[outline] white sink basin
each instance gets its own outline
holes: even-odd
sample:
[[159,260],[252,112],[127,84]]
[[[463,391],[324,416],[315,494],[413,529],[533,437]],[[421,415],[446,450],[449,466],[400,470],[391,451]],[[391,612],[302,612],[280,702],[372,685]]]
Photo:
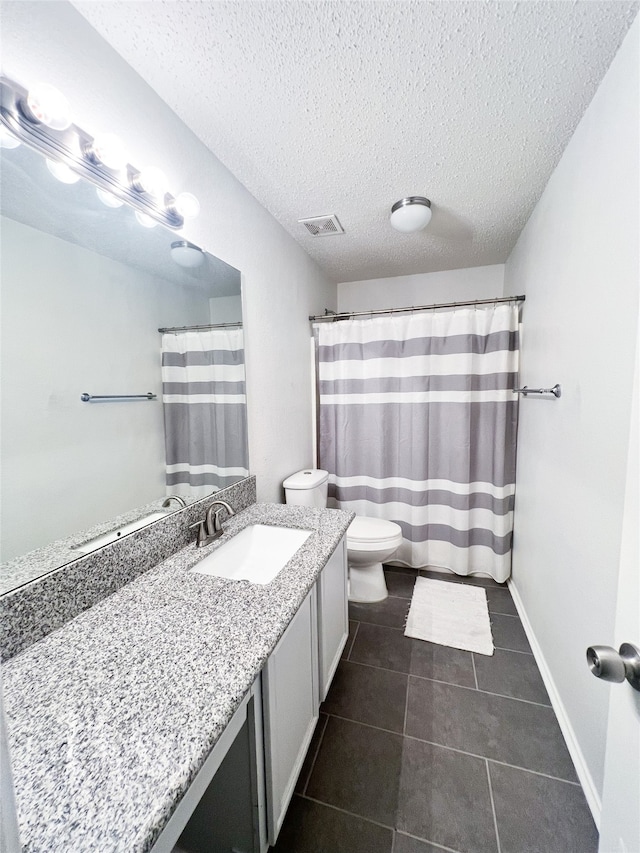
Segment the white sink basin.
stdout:
[[172,511],[157,511],[150,513],[135,521],[125,524],[118,528],[71,547],[75,550],[83,554],[88,554],[103,546],[111,543],[122,537],[139,529],[154,521],[164,517]]
[[314,531],[255,524],[245,528],[215,551],[199,562],[191,571],[236,580],[247,580],[256,584],[267,584],[276,576]]

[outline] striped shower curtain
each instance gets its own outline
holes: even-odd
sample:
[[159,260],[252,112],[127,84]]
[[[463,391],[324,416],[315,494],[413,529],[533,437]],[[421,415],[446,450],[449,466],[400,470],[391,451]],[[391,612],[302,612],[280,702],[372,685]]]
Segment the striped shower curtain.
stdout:
[[162,374],[165,432],[167,493],[192,498],[203,497],[229,485],[248,474],[245,378],[243,328],[222,328],[164,334],[162,338]]
[[513,394],[518,372],[518,307],[514,304],[499,304],[492,307],[388,316],[315,324],[319,410],[319,466],[329,471],[330,505],[397,522],[403,529],[403,542],[393,562],[413,567],[440,567],[462,575],[485,572],[501,583],[510,576],[518,396]]

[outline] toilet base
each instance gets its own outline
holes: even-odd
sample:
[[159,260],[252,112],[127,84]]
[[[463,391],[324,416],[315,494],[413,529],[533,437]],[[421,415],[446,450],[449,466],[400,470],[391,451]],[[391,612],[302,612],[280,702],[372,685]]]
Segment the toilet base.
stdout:
[[388,596],[388,592],[381,561],[365,566],[356,566],[349,564],[349,590],[348,597],[350,601],[362,603],[371,603],[385,600]]

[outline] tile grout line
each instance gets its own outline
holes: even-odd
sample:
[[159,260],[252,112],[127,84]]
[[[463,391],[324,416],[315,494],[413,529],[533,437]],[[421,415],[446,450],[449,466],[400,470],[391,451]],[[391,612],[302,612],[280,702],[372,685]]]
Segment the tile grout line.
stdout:
[[507,647],[495,646],[495,650],[499,650],[511,652],[516,654],[527,655],[531,657],[534,657],[532,652],[527,652],[527,651],[508,648]]
[[370,823],[381,828],[391,830],[392,834],[395,831],[393,827],[355,813],[334,805],[325,801],[314,798],[307,795],[297,795],[304,799],[322,806],[329,808],[353,818]]
[[[404,626],[400,627],[379,622],[371,622],[364,618],[359,613],[357,619],[351,612],[348,618],[352,621],[381,628],[386,628],[397,631],[404,631]],[[520,620],[517,615],[505,614],[494,611],[489,611],[490,616],[502,616]],[[533,656],[533,652],[496,646],[496,648],[499,648],[503,650],[516,652],[522,654],[528,654]],[[410,599],[391,596],[389,596],[406,602],[410,604]]]
[[403,725],[402,732],[403,738],[406,734],[406,728],[408,711],[409,697],[409,686],[410,676],[411,675],[407,674],[406,690],[405,697],[405,704],[403,720]]
[[496,812],[492,788],[491,778],[488,760],[485,759],[485,763],[490,797],[491,806],[497,845],[497,853],[501,853],[501,849]]
[[355,622],[355,629],[352,641],[350,646],[349,651],[345,659],[349,660],[354,647],[358,632],[359,632],[360,622],[355,620],[351,620]]
[[[342,808],[333,804],[327,802],[307,795],[295,794],[300,798],[331,809],[355,819],[363,821],[382,828],[391,830],[392,834],[392,853],[395,846],[395,839],[398,832],[396,828]],[[446,847],[421,837],[403,831],[399,834],[432,845],[446,853],[459,853],[452,848]]]
[[474,654],[475,653],[471,652],[471,659],[472,663],[475,686],[476,690],[479,690],[479,686],[476,669],[475,662]]
[[303,796],[305,794],[310,781],[321,746],[328,722],[328,715],[325,715],[325,717],[315,753],[314,753],[307,777],[303,787],[302,794]]
[[[350,615],[350,621],[372,625],[378,627],[387,628],[396,631],[404,631],[404,627],[398,627],[394,625],[388,625],[383,623],[369,622],[365,619],[359,617],[357,619],[352,615]],[[510,614],[497,611],[489,610],[489,616],[497,615],[498,616],[507,616],[515,619],[519,619],[518,614]],[[411,602],[411,597],[395,596],[389,592],[388,598],[393,598],[407,602]],[[510,651],[519,651],[521,650],[504,649]],[[530,652],[524,652],[522,653],[533,654]],[[358,604],[357,602],[353,602],[354,604]]]
[[579,781],[576,782],[546,773],[496,759],[479,754],[466,751],[459,748],[427,740],[411,735],[406,734],[404,737],[454,752],[502,766],[507,767],[535,775],[581,788],[582,787]]
[[408,832],[404,830],[396,831],[399,834],[411,839],[425,842],[432,846],[438,850],[442,850],[445,853],[460,853],[453,848],[447,847],[433,841],[429,839],[419,837]]
[[455,747],[385,728],[330,712],[322,711],[327,715],[346,722],[383,732],[397,737],[410,739],[419,742],[424,743],[484,761],[488,761],[498,765],[507,767],[574,786],[581,788],[580,782],[566,779],[551,774],[503,761],[476,753],[471,752]]
[[552,708],[551,704],[547,704],[504,694],[497,693],[481,689],[477,687],[471,687],[453,682],[449,682],[404,671],[391,669],[361,662],[354,660],[347,661],[353,664],[371,669],[412,677],[465,690],[469,690],[498,698],[507,699],[544,708]]
[[[323,712],[330,716],[340,720],[359,725],[389,734],[402,738],[405,735],[400,731],[389,729],[383,727],[346,717],[330,712]],[[417,737],[413,739],[419,740]]]

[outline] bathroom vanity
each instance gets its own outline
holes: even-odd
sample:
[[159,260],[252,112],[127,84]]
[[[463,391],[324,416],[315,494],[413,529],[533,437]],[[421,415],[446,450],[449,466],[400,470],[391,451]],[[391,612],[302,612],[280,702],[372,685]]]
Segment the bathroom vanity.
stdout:
[[[275,842],[329,685],[348,634],[345,534],[353,515],[342,511],[254,503],[226,522],[224,536],[205,548],[187,545],[12,658],[3,668],[7,719],[22,841],[28,851],[128,851],[217,850],[262,851]],[[192,571],[195,564],[253,523],[312,531],[309,537],[268,584],[216,577]],[[229,834],[228,827],[242,827],[237,839]],[[230,780],[240,781],[240,790],[232,790]]]

